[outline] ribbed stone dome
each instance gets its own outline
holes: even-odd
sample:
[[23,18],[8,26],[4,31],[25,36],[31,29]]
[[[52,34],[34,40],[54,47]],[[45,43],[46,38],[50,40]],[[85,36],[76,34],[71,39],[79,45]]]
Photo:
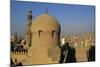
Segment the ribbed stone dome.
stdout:
[[37,30],[41,29],[44,30],[48,30],[46,31],[51,30],[60,31],[60,24],[59,23],[54,17],[47,14],[43,14],[41,15],[36,17],[36,18],[33,22],[31,28],[31,30]]
[[[43,14],[41,15],[36,17],[32,23],[31,28],[31,46],[30,51],[29,51],[31,55],[31,59],[33,60],[32,63],[35,64],[44,64],[48,63],[46,64],[53,63],[57,63],[59,62],[60,54],[60,50],[58,46],[60,43],[60,25],[56,19],[54,17],[47,14]],[[56,60],[53,60],[54,59]]]

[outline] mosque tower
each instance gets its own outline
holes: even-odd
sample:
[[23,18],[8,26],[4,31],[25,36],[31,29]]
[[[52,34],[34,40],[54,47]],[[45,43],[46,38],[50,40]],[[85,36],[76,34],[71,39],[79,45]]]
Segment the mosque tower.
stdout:
[[29,54],[31,61],[30,63],[33,64],[44,64],[55,63],[59,63],[60,55],[60,49],[58,45],[60,44],[60,32],[61,28],[60,30],[60,25],[58,21],[52,16],[49,15],[47,11],[47,10],[46,8],[46,13],[43,14],[36,17],[32,23],[31,26],[30,30],[31,32],[31,46],[29,50]]
[[33,18],[32,14],[32,10],[29,10],[27,17],[28,22],[26,27],[25,36],[26,43],[25,46],[30,47],[31,45],[31,34],[30,30],[32,22],[32,16]]

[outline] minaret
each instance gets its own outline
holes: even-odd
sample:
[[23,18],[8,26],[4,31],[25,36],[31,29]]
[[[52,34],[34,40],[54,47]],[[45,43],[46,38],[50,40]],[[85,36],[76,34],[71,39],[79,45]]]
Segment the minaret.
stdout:
[[27,17],[27,21],[28,21],[26,28],[25,36],[26,44],[24,44],[28,47],[31,46],[31,40],[30,37],[31,39],[31,34],[30,30],[32,22],[32,16],[33,18],[32,14],[32,10],[29,10]]
[[27,26],[26,33],[24,34],[29,34],[31,25],[32,23],[32,11],[31,9],[28,13],[27,18],[28,21]]

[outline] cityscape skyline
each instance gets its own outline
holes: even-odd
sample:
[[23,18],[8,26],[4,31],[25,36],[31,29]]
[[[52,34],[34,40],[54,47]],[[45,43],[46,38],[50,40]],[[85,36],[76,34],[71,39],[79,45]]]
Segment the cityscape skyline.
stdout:
[[33,13],[32,12],[33,16],[33,22],[35,18],[40,15],[45,13],[46,11],[46,7],[48,10],[48,14],[56,18],[61,25],[61,35],[63,36],[71,34],[78,34],[84,32],[95,32],[95,6],[80,5],[64,4],[49,3],[33,2],[24,2],[12,1],[11,4],[12,6],[10,7],[14,9],[11,9],[11,32],[19,32],[19,35],[23,35],[24,33],[27,22],[27,14],[28,10],[30,10],[31,9]]

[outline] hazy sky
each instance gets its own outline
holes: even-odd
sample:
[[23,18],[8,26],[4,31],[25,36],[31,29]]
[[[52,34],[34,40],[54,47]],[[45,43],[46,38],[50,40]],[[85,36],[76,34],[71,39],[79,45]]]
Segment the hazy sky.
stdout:
[[56,4],[52,3],[54,4],[48,3],[32,2],[26,2],[12,1],[11,4],[11,32],[19,32],[20,35],[23,35],[25,31],[25,27],[27,22],[27,14],[28,10],[30,10],[31,9],[33,13],[32,12],[33,16],[33,20],[39,15],[40,15],[46,12],[46,6],[48,9],[48,14],[54,16],[59,22],[61,26],[61,35],[77,34],[84,32],[94,32],[95,30],[95,6],[80,5],[64,4]]

